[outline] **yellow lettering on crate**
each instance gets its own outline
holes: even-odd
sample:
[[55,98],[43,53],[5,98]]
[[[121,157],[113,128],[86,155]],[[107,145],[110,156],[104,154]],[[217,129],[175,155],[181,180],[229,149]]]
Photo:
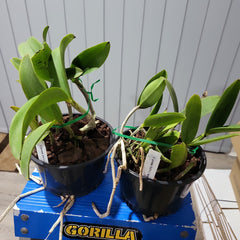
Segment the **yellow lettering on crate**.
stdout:
[[134,231],[128,230],[126,232],[124,236],[122,236],[122,231],[119,229],[116,230],[115,239],[122,240],[135,240],[135,235]]
[[106,234],[105,238],[108,239],[114,239],[114,235],[111,235],[111,233],[112,229],[106,229]]
[[90,228],[89,237],[94,237],[99,238],[100,233],[101,229],[97,227],[92,227]]
[[77,225],[69,225],[66,229],[65,227],[65,231],[68,235],[75,236],[77,235],[77,231],[78,227]]
[[118,227],[114,228],[115,227],[106,227],[94,225],[82,225],[71,223],[73,224],[65,225],[64,230],[64,234],[69,237],[75,238],[76,237],[80,238],[83,237],[92,239],[105,240],[115,239],[116,240],[137,240],[136,230]]
[[87,236],[89,233],[89,228],[85,226],[80,226],[78,230],[78,235],[81,236]]
[[102,228],[101,234],[101,238],[104,238],[105,237],[106,229],[104,228]]

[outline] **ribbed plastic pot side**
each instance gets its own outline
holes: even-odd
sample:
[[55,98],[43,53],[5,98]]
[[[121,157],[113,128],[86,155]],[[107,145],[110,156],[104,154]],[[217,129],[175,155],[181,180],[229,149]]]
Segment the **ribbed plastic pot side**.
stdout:
[[[188,193],[190,188],[191,184],[201,176],[205,170],[207,161],[205,153],[200,146],[195,156],[199,157],[200,159],[199,169],[196,174],[188,178],[183,180],[173,181],[162,181],[154,180],[144,177],[143,178],[143,190],[139,192],[139,175],[130,169],[124,170],[122,172],[120,183],[121,192],[122,196],[130,208],[136,212],[143,214],[147,216],[152,216],[156,214],[160,216],[168,215],[173,213],[180,209],[183,204],[184,200]],[[118,159],[118,164],[122,161]]]

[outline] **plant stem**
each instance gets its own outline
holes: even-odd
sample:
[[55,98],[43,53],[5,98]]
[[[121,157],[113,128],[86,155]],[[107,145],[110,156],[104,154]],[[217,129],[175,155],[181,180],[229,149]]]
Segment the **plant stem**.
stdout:
[[191,162],[186,169],[179,174],[175,177],[175,180],[179,180],[180,179],[186,174],[195,166],[196,166],[196,162]]
[[67,102],[66,103],[68,110],[69,116],[69,120],[72,120],[73,118],[73,114],[71,105]]
[[[89,123],[79,130],[83,132],[88,131],[95,128],[96,126],[95,119],[95,115],[96,114],[92,115],[88,113],[86,116],[86,118],[88,122]],[[76,102],[72,99],[71,98],[71,102],[69,102],[76,110],[83,114],[87,112],[87,111]]]
[[128,114],[124,120],[122,124],[120,129],[120,133],[123,134],[123,130],[126,124],[129,119],[134,113],[134,112],[140,108],[140,106],[137,106],[133,108]]
[[85,88],[81,82],[79,81],[77,80],[79,79],[73,79],[71,80],[75,83],[78,88],[82,93],[87,103],[88,104],[89,104],[90,111],[93,116],[95,115],[95,112],[93,107],[92,104],[91,100],[90,100],[87,92]]

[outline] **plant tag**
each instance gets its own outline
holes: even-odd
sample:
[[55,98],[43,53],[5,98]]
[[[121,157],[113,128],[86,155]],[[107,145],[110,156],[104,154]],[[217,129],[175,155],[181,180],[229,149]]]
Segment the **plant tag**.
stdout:
[[39,160],[44,161],[42,162],[48,163],[48,160],[47,153],[44,141],[39,142],[36,146],[36,148]]
[[150,149],[146,157],[143,168],[143,172],[142,175],[151,179],[154,179],[155,175],[159,165],[161,156],[161,153],[154,150]]

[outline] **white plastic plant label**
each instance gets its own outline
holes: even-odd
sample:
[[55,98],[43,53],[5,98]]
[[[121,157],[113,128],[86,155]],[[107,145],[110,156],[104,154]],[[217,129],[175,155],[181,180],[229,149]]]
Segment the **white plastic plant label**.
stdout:
[[39,142],[36,146],[36,148],[39,160],[44,161],[42,162],[48,163],[48,160],[47,153],[44,141]]
[[142,175],[151,179],[154,179],[156,173],[160,162],[161,154],[161,153],[154,150],[150,149],[146,157],[143,168],[143,172]]

